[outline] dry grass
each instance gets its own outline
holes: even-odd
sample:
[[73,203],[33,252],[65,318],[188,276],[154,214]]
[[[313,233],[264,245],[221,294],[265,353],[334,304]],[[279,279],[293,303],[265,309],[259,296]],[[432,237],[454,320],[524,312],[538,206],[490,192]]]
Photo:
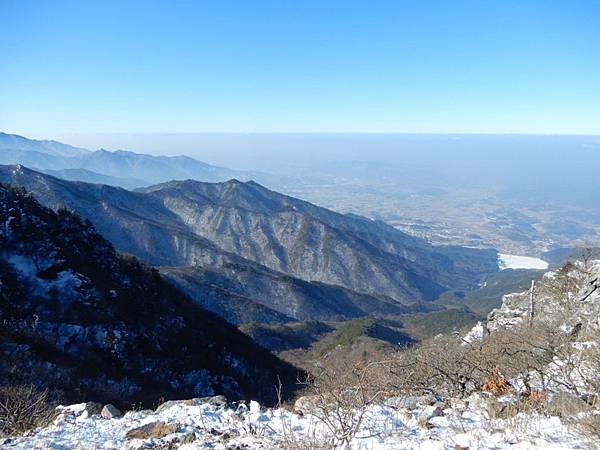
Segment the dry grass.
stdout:
[[[583,430],[589,437],[593,439],[598,443],[600,443],[600,414],[589,414],[578,420],[577,424],[579,428]],[[600,448],[600,444],[597,444],[596,448]]]
[[4,386],[0,387],[0,434],[9,435],[16,435],[21,434],[40,426],[44,426],[50,423],[56,415],[55,409],[55,405],[51,404],[48,397],[48,390],[37,390],[33,385],[18,385],[14,386]]

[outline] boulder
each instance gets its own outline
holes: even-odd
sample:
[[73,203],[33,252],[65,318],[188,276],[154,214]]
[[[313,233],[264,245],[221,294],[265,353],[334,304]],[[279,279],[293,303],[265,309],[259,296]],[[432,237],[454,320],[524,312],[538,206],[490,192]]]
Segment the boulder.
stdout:
[[473,410],[488,410],[488,398],[479,393],[474,392],[468,397],[465,400],[469,408]]
[[418,423],[422,426],[426,426],[431,419],[437,417],[444,415],[442,409],[434,405],[430,405],[423,408],[419,414],[418,413],[417,419]]
[[183,445],[192,443],[193,442],[196,440],[196,436],[194,432],[190,432],[186,433],[179,438],[179,443]]
[[173,400],[167,401],[163,403],[156,408],[155,413],[158,414],[171,408],[177,405],[198,406],[203,404],[207,404],[219,409],[224,409],[227,405],[227,400],[225,396],[220,395],[218,396],[205,397],[182,400]]
[[100,415],[102,411],[103,407],[103,405],[99,403],[93,402],[87,402],[85,405],[84,411],[87,412],[88,416]]
[[162,403],[158,406],[154,412],[157,414],[161,413],[177,405],[183,404],[187,404],[184,402],[190,402],[187,400],[171,400]]
[[193,399],[194,404],[208,404],[214,407],[221,409],[226,408],[228,403],[226,397],[222,395],[206,397],[201,398],[197,398]]
[[112,404],[108,404],[103,407],[101,412],[101,416],[105,418],[110,419],[121,417],[123,415],[121,411],[113,405]]
[[176,432],[181,425],[177,422],[168,424],[162,421],[155,421],[130,430],[125,435],[126,439],[159,439]]

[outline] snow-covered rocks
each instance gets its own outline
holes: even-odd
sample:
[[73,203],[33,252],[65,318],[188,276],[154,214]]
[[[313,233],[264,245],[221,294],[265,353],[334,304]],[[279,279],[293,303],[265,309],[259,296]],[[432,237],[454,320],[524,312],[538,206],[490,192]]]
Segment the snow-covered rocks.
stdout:
[[105,405],[101,412],[101,416],[104,418],[110,419],[117,418],[122,416],[122,412],[112,404],[109,404]]
[[432,418],[437,417],[443,416],[443,412],[441,408],[433,405],[429,405],[422,409],[417,418],[418,423],[422,426],[426,426]]
[[[310,444],[335,442],[330,428],[321,420],[309,412],[299,415],[283,408],[264,409],[256,402],[222,405],[222,397],[214,400],[196,399],[172,402],[158,412],[146,411],[132,411],[119,418],[109,419],[86,413],[86,404],[58,408],[58,418],[50,426],[35,430],[31,435],[0,441],[0,447],[8,449],[119,449],[168,448],[225,450],[234,448],[255,449],[316,448]],[[464,402],[447,401],[448,407],[442,410],[441,404],[423,406],[424,400],[408,401],[398,398],[371,405],[365,410],[360,427],[344,448],[351,450],[416,449],[449,450],[457,448],[491,448],[554,449],[587,448],[591,443],[582,433],[563,422],[557,417],[544,417],[533,414],[503,419],[490,418],[486,406],[471,399],[467,408]],[[424,427],[420,419],[426,416],[427,420]]]
[[[535,319],[562,329],[567,333],[583,326],[584,331],[592,329],[600,329],[600,292],[598,288],[600,276],[600,261],[592,261],[584,262],[578,261],[573,263],[569,263],[562,268],[545,273],[540,281],[535,284],[533,296]],[[518,325],[529,319],[531,312],[531,302],[530,291],[524,291],[503,296],[501,307],[493,310],[488,316],[484,331],[480,323],[465,336],[465,340],[469,341],[481,339],[486,332],[510,328]]]
[[475,392],[465,399],[465,400],[470,409],[477,410],[486,410],[488,405],[488,399],[484,395],[480,393]]
[[221,395],[216,396],[197,398],[182,400],[173,400],[167,401],[158,406],[155,411],[156,414],[159,414],[171,408],[178,406],[178,405],[189,406],[208,404],[218,409],[223,409],[227,407],[228,403],[226,398]]

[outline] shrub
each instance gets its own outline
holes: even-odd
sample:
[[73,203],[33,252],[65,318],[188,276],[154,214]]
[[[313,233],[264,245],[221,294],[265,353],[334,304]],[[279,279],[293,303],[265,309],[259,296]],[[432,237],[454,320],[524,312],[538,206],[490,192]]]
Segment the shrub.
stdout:
[[16,385],[12,386],[4,386],[0,387],[0,434],[9,435],[21,434],[37,427],[47,425],[52,421],[56,414],[54,405],[49,401],[49,395],[48,390],[38,390],[32,385]]

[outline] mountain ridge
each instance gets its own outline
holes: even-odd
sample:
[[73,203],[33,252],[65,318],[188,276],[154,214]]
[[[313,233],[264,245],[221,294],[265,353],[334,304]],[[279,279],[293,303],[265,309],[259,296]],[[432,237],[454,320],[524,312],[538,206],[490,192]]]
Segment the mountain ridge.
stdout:
[[[248,321],[286,321],[299,318],[286,316],[290,311],[286,303],[303,305],[300,309],[312,308],[317,317],[325,319],[362,316],[368,312],[358,312],[352,302],[348,303],[352,308],[343,314],[338,307],[334,315],[329,308],[318,307],[318,299],[322,297],[322,291],[327,291],[336,298],[345,300],[351,298],[368,307],[367,311],[380,313],[399,313],[404,308],[389,299],[383,301],[375,297],[348,291],[343,288],[329,285],[316,285],[281,274],[277,274],[270,269],[218,248],[208,240],[194,235],[151,198],[146,198],[141,194],[114,187],[67,181],[33,171],[22,166],[0,167],[0,180],[17,184],[29,188],[41,202],[55,210],[64,207],[77,211],[94,222],[103,235],[111,235],[113,244],[122,252],[143,258],[150,252],[160,256],[156,258],[146,258],[146,263],[160,263],[171,256],[167,262],[193,265],[199,267],[207,265],[205,272],[217,274],[220,285],[195,276],[186,276],[184,268],[175,271],[168,268],[162,271],[201,305],[234,324],[244,323]],[[204,256],[187,261],[172,254],[176,246],[158,245],[172,239],[179,245],[197,247],[197,252]],[[255,294],[249,296],[243,289],[231,290],[232,285],[239,286],[241,275],[247,290],[252,289]],[[255,286],[262,285],[272,295],[266,299]],[[146,236],[155,244],[145,248],[140,236]],[[227,264],[235,265],[238,270],[230,271],[226,269]],[[245,276],[250,268],[253,276],[249,278]],[[373,301],[382,307],[373,309]],[[165,227],[163,221],[170,220]]]
[[121,251],[133,254],[154,265],[175,266],[205,265],[214,267],[227,262],[251,260],[273,270],[306,280],[342,286],[357,292],[387,296],[406,304],[434,298],[449,287],[476,285],[483,274],[497,270],[496,252],[462,248],[432,247],[424,241],[406,235],[384,224],[341,214],[271,191],[255,183],[230,182],[213,184],[192,181],[167,183],[167,188],[159,187],[133,192],[113,187],[65,181],[18,166],[0,167],[0,181],[24,186],[35,194],[43,204],[55,209],[65,205],[91,220]]
[[89,153],[89,150],[69,145],[53,140],[33,140],[20,135],[4,133],[5,132],[0,132],[0,149],[5,150],[12,149],[26,151],[31,151],[31,150],[55,156],[64,156],[68,157],[75,156],[80,156]]
[[109,177],[115,185],[131,189],[176,179],[192,178],[215,182],[237,177],[245,179],[258,178],[263,182],[278,183],[282,178],[265,173],[254,171],[239,171],[209,164],[187,156],[157,156],[133,152],[128,150],[114,150],[101,149],[93,151],[72,146],[55,141],[41,141],[28,139],[22,136],[0,133],[0,164],[21,164],[42,171],[52,171],[59,176],[62,171],[72,171],[67,178],[79,181],[89,181],[89,174],[73,172],[79,170],[96,173],[99,177]]

